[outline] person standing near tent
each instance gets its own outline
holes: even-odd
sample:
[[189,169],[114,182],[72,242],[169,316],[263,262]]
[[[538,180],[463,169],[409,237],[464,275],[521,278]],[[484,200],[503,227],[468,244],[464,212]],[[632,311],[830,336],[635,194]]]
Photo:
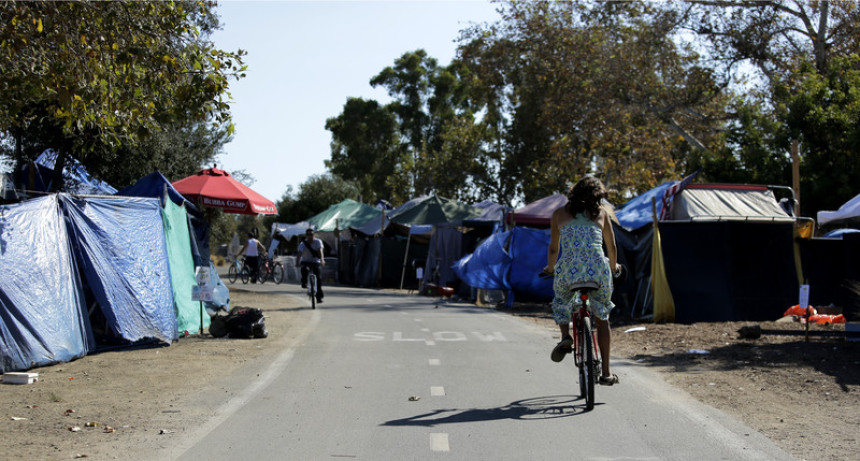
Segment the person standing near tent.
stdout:
[[322,287],[321,268],[325,263],[323,252],[323,243],[321,239],[315,238],[314,229],[308,228],[305,233],[305,238],[299,243],[296,261],[296,267],[301,266],[301,284],[302,288],[307,288],[308,273],[312,270],[317,280],[317,302],[322,304],[324,295]]
[[253,232],[249,232],[247,241],[242,246],[240,250],[236,255],[237,257],[243,253],[245,257],[244,266],[248,267],[251,283],[255,283],[259,275],[259,269],[260,261],[259,256],[264,252],[264,248],[262,244],[255,236]]
[[[601,287],[591,296],[589,308],[597,321],[598,345],[602,358],[602,372],[598,382],[604,386],[619,383],[617,375],[611,373],[609,364],[610,350],[610,334],[609,315],[614,306],[611,300],[613,286],[612,279],[614,274],[620,274],[621,268],[617,262],[617,250],[610,215],[601,204],[606,195],[605,186],[594,176],[585,176],[574,185],[568,195],[568,203],[554,211],[551,218],[551,238],[548,251],[548,264],[543,272],[555,275],[553,286],[555,295],[552,304],[554,319],[559,326],[562,339],[554,348],[551,355],[552,361],[561,362],[574,343],[570,333],[570,307],[574,293],[569,287],[575,282],[598,281]],[[603,250],[605,244],[606,257]]]

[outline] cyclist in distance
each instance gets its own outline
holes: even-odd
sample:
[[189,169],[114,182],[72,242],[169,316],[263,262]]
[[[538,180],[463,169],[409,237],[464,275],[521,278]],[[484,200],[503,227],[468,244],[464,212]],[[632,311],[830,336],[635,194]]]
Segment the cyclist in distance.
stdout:
[[254,232],[248,232],[248,238],[239,251],[236,256],[237,257],[242,254],[244,254],[245,258],[244,266],[249,268],[250,282],[255,283],[259,275],[259,267],[260,259],[259,257],[265,250],[262,243],[257,239]]
[[323,253],[323,241],[315,237],[313,228],[308,228],[305,234],[305,238],[300,242],[296,259],[296,267],[301,266],[301,284],[302,288],[307,288],[308,273],[311,271],[315,274],[317,282],[317,290],[316,295],[318,303],[322,303],[324,295],[322,290],[321,267],[325,265]]
[[[597,323],[598,345],[602,361],[601,375],[598,382],[603,385],[612,385],[618,383],[618,377],[610,372],[609,360],[610,354],[610,334],[609,315],[614,306],[611,300],[613,288],[613,273],[620,273],[621,269],[617,262],[617,248],[609,213],[602,205],[602,201],[607,195],[604,185],[594,176],[584,176],[571,189],[568,195],[568,203],[553,212],[551,220],[551,237],[548,253],[548,264],[543,272],[555,275],[553,284],[554,294],[552,305],[554,320],[560,327],[561,340],[552,351],[551,359],[559,363],[571,349],[573,344],[569,326],[571,313],[570,306],[575,293],[569,288],[574,282],[591,281],[599,282],[600,288],[591,294],[589,308]],[[607,249],[604,257],[604,244]]]

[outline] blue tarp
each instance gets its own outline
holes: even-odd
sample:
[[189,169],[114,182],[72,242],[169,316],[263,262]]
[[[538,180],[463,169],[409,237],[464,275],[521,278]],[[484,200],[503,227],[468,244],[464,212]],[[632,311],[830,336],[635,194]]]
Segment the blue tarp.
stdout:
[[118,191],[115,195],[122,196],[145,197],[153,197],[163,199],[166,190],[168,196],[175,204],[180,205],[185,204],[187,210],[199,214],[197,207],[178,192],[166,178],[160,172],[156,171],[141,178],[134,184]]
[[662,198],[666,190],[679,181],[669,181],[646,192],[628,201],[620,210],[616,210],[615,214],[621,226],[628,230],[635,230],[653,223],[652,198],[656,198],[656,208],[657,216],[660,216],[662,208]]
[[188,215],[188,226],[192,231],[191,249],[196,266],[208,266],[210,258],[209,239],[210,227],[200,211],[193,203],[184,198],[160,172],[156,171],[140,179],[136,183],[117,192],[117,196],[146,197],[154,197],[163,201],[166,192],[170,200],[177,205],[184,205]]
[[[462,258],[452,266],[458,277],[472,287],[486,289],[502,289],[512,291],[516,294],[530,299],[551,300],[553,296],[552,279],[542,279],[537,276],[546,265],[549,242],[549,231],[516,227],[510,231],[494,234],[479,245],[475,252]],[[508,296],[510,302],[512,297]]]
[[506,290],[510,288],[507,278],[511,263],[511,258],[506,248],[512,231],[507,231],[492,235],[481,243],[472,254],[468,254],[455,263],[452,268],[458,277],[470,286],[481,289],[498,290]]
[[552,279],[537,277],[547,264],[547,257],[550,238],[549,230],[542,230],[527,228],[514,228],[510,248],[510,253],[512,260],[509,282],[512,290],[529,298],[544,301],[548,301],[553,298]]
[[73,198],[62,194],[61,199],[72,230],[72,239],[85,279],[107,322],[110,336],[134,342],[146,338],[154,338],[170,343],[177,335],[170,271],[168,265],[166,243],[159,200],[151,198]]
[[0,280],[0,372],[19,371],[60,362],[64,362],[82,357],[95,347],[85,308],[85,304],[64,221],[56,194],[12,205],[0,206]]

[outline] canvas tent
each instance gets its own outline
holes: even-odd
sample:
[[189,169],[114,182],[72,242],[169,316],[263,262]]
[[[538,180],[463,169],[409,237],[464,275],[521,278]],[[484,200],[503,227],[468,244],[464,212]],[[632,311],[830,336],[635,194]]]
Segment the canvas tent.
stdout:
[[72,242],[82,271],[82,278],[93,300],[93,306],[99,306],[99,320],[94,327],[102,331],[105,341],[121,340],[133,342],[146,338],[154,338],[169,343],[178,336],[171,278],[172,268],[168,264],[166,243],[160,205],[157,199],[97,197],[78,198],[62,195],[61,201],[70,225]]
[[[794,234],[795,221],[778,203],[771,187],[755,185],[709,184],[689,184],[674,197],[668,209],[662,214],[669,219],[659,223],[660,240],[666,277],[674,303],[674,320],[681,323],[712,321],[768,320],[778,318],[787,306],[796,303],[798,281],[795,263]],[[649,301],[651,288],[650,254],[653,229],[645,227],[628,233],[616,231],[617,240],[636,269],[630,273],[638,283],[634,295],[634,309]],[[619,219],[626,214],[623,208],[618,213]]]
[[519,226],[542,227],[549,227],[552,214],[555,210],[567,203],[567,199],[566,195],[556,193],[525,205],[515,210],[508,215],[508,224]]
[[19,371],[82,357],[96,347],[89,326],[85,304],[68,234],[57,196],[51,195],[16,204],[0,206],[0,270],[4,275],[0,279],[0,372]]
[[819,211],[817,215],[818,225],[822,227],[826,226],[831,227],[838,225],[853,224],[860,224],[860,193],[834,211]]
[[209,241],[210,231],[210,225],[204,218],[200,210],[176,190],[170,182],[159,172],[155,171],[137,181],[132,185],[117,192],[116,196],[141,197],[157,198],[164,202],[165,194],[174,204],[183,206],[188,216],[188,226],[192,233],[191,249],[195,266],[208,266],[210,255]]
[[170,343],[177,335],[170,266],[168,262],[161,210],[158,200],[148,198],[76,197],[58,194],[0,207],[0,268],[5,274],[0,283],[0,362],[3,371],[17,371],[78,358],[104,345],[151,338]]
[[307,220],[316,230],[322,232],[327,231],[344,230],[354,226],[360,226],[370,221],[379,219],[382,211],[368,205],[350,199],[346,199],[336,204],[332,205],[324,211],[312,217]]
[[[354,226],[350,228],[354,236],[353,240],[341,251],[341,270],[345,273],[344,281],[362,286],[388,286],[399,287],[405,278],[405,272],[412,266],[412,262],[427,261],[429,244],[434,225],[446,223],[458,223],[481,215],[482,211],[466,204],[435,195],[418,197],[391,211],[383,213],[378,219],[373,218],[362,226]],[[413,283],[418,283],[411,277],[406,279]]]
[[[105,182],[91,176],[84,166],[75,158],[68,156],[62,174],[64,184],[59,189],[65,192],[78,194],[109,195],[116,193],[116,189]],[[54,168],[58,153],[50,149],[43,152],[35,161],[25,165],[21,172],[20,181],[22,188],[31,191],[47,192],[52,191]]]

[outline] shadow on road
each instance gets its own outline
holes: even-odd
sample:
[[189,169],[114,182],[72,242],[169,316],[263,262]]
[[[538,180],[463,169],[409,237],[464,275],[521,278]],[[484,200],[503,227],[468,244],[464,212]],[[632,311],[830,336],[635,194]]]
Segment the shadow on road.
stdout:
[[431,427],[443,424],[476,422],[502,420],[542,420],[574,416],[585,413],[585,402],[581,398],[570,396],[548,396],[516,401],[502,407],[490,408],[452,409],[441,409],[407,418],[388,421],[381,425],[386,426],[422,426]]

